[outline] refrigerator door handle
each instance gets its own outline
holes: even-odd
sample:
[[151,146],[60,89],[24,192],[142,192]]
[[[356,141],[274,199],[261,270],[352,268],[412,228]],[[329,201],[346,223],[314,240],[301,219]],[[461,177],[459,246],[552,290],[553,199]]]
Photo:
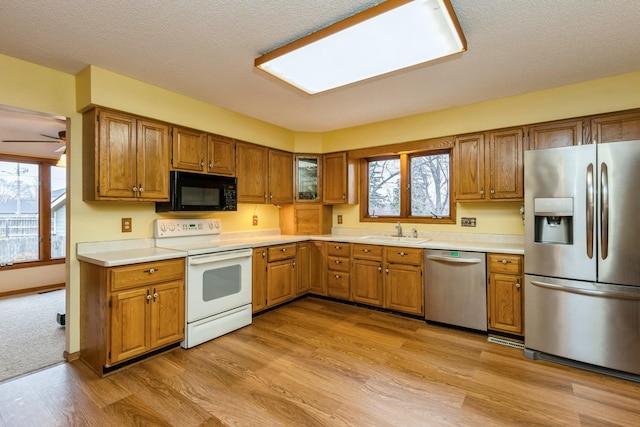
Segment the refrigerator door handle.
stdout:
[[594,213],[595,209],[594,204],[594,194],[593,165],[592,163],[587,166],[586,185],[586,243],[587,255],[591,260],[593,257],[594,229]]
[[609,216],[609,196],[608,173],[608,169],[606,163],[601,164],[600,190],[601,198],[600,219],[601,233],[600,237],[601,257],[603,260],[607,258],[608,254],[608,238]]
[[582,295],[593,296],[607,298],[617,299],[636,300],[640,300],[640,296],[633,294],[629,294],[617,292],[609,292],[597,290],[580,289],[553,284],[532,280],[530,283],[535,286],[554,290],[567,292]]

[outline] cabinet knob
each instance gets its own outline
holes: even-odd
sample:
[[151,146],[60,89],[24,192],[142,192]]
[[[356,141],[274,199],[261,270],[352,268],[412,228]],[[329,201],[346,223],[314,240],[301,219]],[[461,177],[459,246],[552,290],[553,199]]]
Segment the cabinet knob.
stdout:
[[382,268],[379,264],[378,269],[378,271],[381,272],[382,270]]
[[370,251],[367,249],[363,249],[364,254],[365,253],[369,253]]
[[495,190],[493,189],[491,189],[490,192],[491,194],[495,194]]
[[484,195],[484,190],[480,190],[480,195]]
[[336,250],[340,250],[342,248],[340,246],[336,246],[334,247]]
[[402,256],[406,256],[407,254],[404,252],[399,252],[398,255]]
[[157,271],[159,270],[155,268],[151,268],[147,270],[144,270],[145,273],[153,274]]
[[509,261],[505,259],[503,259],[500,261],[502,264],[506,264],[510,262]]
[[263,258],[266,257],[266,251],[262,251],[262,256]]
[[273,199],[273,195],[274,194],[270,193],[269,198],[271,201]]
[[333,276],[337,279],[340,279],[341,277],[341,276],[336,274],[336,275]]
[[387,268],[389,267],[385,268],[385,271],[388,275],[389,273],[389,268]]
[[147,293],[146,299],[148,300],[146,301],[150,301],[152,297],[151,294]]
[[344,200],[346,200],[346,193],[343,193],[342,198]]
[[296,263],[294,260],[292,263],[292,267],[295,268],[296,264]]
[[209,167],[210,169],[213,167],[212,163],[209,163],[208,165],[208,169]]
[[515,287],[519,290],[521,288],[521,284],[520,283],[516,283]]
[[341,261],[337,260],[335,260],[334,263],[337,264],[341,264]]
[[138,188],[134,186],[132,189],[133,192],[136,193],[138,192]]
[[204,165],[204,161],[201,160],[200,165],[202,168]]
[[144,190],[141,184],[140,185],[138,189],[138,190],[141,194]]
[[281,251],[282,253],[283,251],[283,253],[287,251],[287,249],[286,248],[282,248]]
[[154,292],[153,297],[154,301],[158,298],[158,294],[154,288]]

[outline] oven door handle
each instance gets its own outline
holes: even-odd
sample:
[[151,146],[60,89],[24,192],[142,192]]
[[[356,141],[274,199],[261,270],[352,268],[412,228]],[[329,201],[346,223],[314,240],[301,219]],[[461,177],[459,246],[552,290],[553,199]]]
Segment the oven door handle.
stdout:
[[215,253],[197,257],[193,257],[188,260],[188,265],[194,266],[213,263],[216,262],[234,259],[247,258],[251,258],[252,254],[252,250],[243,250],[241,251],[234,251]]

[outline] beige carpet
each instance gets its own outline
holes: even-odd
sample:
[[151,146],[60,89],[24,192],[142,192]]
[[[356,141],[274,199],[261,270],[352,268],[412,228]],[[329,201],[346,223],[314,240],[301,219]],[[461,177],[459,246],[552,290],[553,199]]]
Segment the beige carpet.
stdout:
[[56,320],[57,313],[65,311],[65,290],[55,290],[50,292],[12,297],[0,298],[0,382],[30,372],[64,361],[63,353],[64,349],[65,333],[64,327],[59,325]]

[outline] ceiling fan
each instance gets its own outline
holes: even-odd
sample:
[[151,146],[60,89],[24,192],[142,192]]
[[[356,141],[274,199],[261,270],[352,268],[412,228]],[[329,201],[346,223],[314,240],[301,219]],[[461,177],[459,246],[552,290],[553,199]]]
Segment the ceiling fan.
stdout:
[[20,142],[37,143],[46,143],[50,142],[65,143],[66,141],[66,132],[67,131],[63,130],[58,132],[58,136],[57,137],[44,134],[39,135],[50,139],[44,140],[2,140],[2,142],[7,142],[16,143]]

